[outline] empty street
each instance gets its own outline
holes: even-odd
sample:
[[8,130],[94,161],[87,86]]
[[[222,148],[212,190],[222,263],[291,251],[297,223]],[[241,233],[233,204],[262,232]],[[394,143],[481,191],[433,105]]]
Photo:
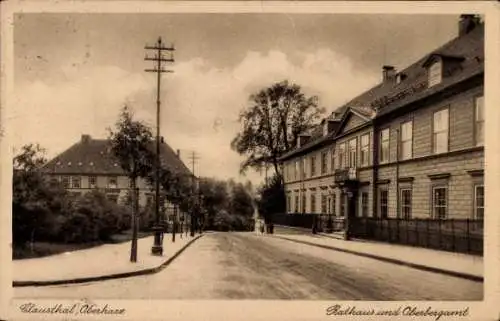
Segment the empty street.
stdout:
[[280,299],[302,300],[306,299],[321,300],[481,300],[483,289],[482,283],[397,265],[355,255],[292,242],[270,236],[251,233],[208,233],[194,243],[168,266],[157,274],[105,281],[73,285],[15,288],[15,297],[20,298],[37,297],[35,298],[150,299]]

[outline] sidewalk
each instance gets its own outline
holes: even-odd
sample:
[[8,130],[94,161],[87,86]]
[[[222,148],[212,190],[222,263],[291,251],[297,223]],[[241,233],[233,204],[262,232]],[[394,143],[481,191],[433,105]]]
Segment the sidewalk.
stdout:
[[339,235],[319,233],[317,235],[302,233],[295,229],[296,232],[292,234],[278,231],[273,236],[297,242],[368,257],[397,264],[409,266],[415,268],[469,279],[477,281],[483,281],[484,270],[483,257],[465,254],[442,251],[424,248],[378,242],[374,242],[366,240],[354,240],[346,241],[340,238]]
[[177,233],[175,243],[171,242],[172,234],[165,234],[163,242],[163,256],[151,256],[151,248],[154,242],[154,236],[138,239],[137,263],[130,262],[130,241],[118,244],[107,244],[88,249],[71,252],[40,258],[17,260],[12,261],[13,285],[19,286],[49,285],[88,282],[145,274],[157,272],[168,264],[188,246],[202,235],[197,235],[193,237],[183,235],[181,239]]

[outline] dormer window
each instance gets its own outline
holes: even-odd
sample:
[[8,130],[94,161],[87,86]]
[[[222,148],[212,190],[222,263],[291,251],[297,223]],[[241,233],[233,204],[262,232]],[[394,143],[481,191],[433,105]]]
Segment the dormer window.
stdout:
[[442,62],[441,60],[437,60],[429,66],[428,71],[428,87],[431,87],[440,83],[441,83],[442,79]]

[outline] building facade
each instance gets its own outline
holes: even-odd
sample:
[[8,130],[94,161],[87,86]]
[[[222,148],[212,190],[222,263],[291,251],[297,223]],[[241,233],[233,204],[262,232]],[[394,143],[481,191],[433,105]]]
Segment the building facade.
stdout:
[[339,108],[314,129],[299,138],[298,146],[281,157],[283,169],[288,213],[312,213],[339,216],[378,217],[383,218],[482,219],[484,211],[484,122],[485,118],[484,93],[484,25],[476,16],[464,15],[460,18],[458,36],[405,69],[398,72],[393,66],[383,66],[382,71],[382,82]]
[[[51,160],[41,169],[49,180],[61,183],[63,187],[76,197],[97,189],[104,193],[109,200],[124,204],[131,190],[131,181],[121,167],[118,160],[112,153],[108,139],[94,139],[88,135],[82,135],[81,140]],[[192,176],[191,172],[181,160],[179,152],[175,153],[168,144],[162,141],[160,148],[160,158],[164,166],[177,173],[188,176]],[[136,181],[139,192],[139,207],[153,206],[155,202],[155,194],[154,187],[150,186],[145,179],[140,178]],[[173,205],[166,201],[162,206],[168,213],[173,212]]]

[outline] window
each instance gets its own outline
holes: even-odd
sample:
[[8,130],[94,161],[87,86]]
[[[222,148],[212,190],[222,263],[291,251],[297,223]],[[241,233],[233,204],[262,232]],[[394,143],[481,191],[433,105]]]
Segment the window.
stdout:
[[307,198],[304,191],[304,195],[302,197],[302,213],[306,213],[306,206]]
[[428,79],[428,86],[431,87],[435,85],[440,83],[442,79],[442,61],[438,61],[436,62],[430,66],[429,70]]
[[388,190],[384,189],[382,190],[380,190],[380,197],[379,210],[380,216],[383,220],[384,219],[388,217]]
[[433,118],[433,153],[442,153],[448,151],[448,133],[449,135],[448,128],[449,128],[448,109],[445,109],[434,113]]
[[412,201],[412,190],[410,189],[401,189],[401,214],[403,219],[407,220],[411,219]]
[[302,176],[303,178],[307,178],[306,163],[306,158],[304,158],[302,162]]
[[321,157],[321,174],[323,175],[327,173],[327,163],[328,153],[326,152],[322,152]]
[[413,140],[412,135],[413,130],[412,121],[409,121],[402,124],[401,125],[401,134],[400,141],[401,139],[400,148],[400,159],[404,160],[412,158],[412,144]]
[[323,214],[327,214],[327,195],[323,195],[325,194],[321,195],[321,213]]
[[380,163],[384,163],[389,161],[389,147],[390,129],[388,128],[383,130],[380,133]]
[[61,183],[62,181],[62,186],[65,188],[69,188],[70,184],[70,180],[69,177],[65,176],[62,176]]
[[338,158],[338,167],[339,169],[343,169],[346,164],[344,164],[345,150],[345,144],[343,143],[339,145]]
[[72,182],[72,188],[81,188],[81,178],[79,176],[76,176],[72,177],[71,184]]
[[311,177],[314,177],[316,174],[316,156],[311,156],[310,161],[310,171]]
[[331,172],[334,172],[335,166],[336,166],[335,161],[335,150],[333,149],[332,148],[330,153],[331,157],[331,167],[330,165]]
[[294,208],[295,208],[294,212],[297,213],[299,212],[299,197],[297,194],[295,197],[295,201]]
[[484,219],[484,185],[476,185],[474,188],[475,192],[474,199],[474,218],[476,219],[480,219],[480,220]]
[[95,188],[97,184],[97,177],[95,176],[89,176],[89,187],[91,188]]
[[117,177],[109,177],[108,180],[108,188],[117,188]]
[[291,197],[289,196],[287,196],[286,207],[287,212],[290,213],[291,211]]
[[311,213],[315,213],[316,211],[316,197],[315,193],[311,193],[310,198],[310,211]]
[[347,198],[346,194],[342,193],[341,192],[340,198],[341,196],[340,209],[340,216],[343,217],[345,216],[347,204]]
[[299,161],[296,161],[295,163],[295,167],[294,174],[295,180],[299,179]]
[[331,209],[331,213],[334,215],[336,215],[336,194],[335,192],[332,196],[332,200],[331,204],[332,208]]
[[433,218],[436,219],[446,219],[447,213],[447,187],[441,186],[437,187],[433,187]]
[[349,167],[352,168],[356,168],[357,162],[357,140],[356,138],[349,141]]
[[368,217],[368,209],[369,205],[368,202],[368,196],[369,198],[368,192],[362,192],[361,195],[361,213],[360,213],[362,217]]
[[368,134],[364,134],[366,135],[361,136],[361,166],[368,166],[369,164],[369,153],[370,135]]
[[475,144],[478,146],[482,146],[484,143],[484,98],[482,95],[481,97],[477,97],[475,100]]

